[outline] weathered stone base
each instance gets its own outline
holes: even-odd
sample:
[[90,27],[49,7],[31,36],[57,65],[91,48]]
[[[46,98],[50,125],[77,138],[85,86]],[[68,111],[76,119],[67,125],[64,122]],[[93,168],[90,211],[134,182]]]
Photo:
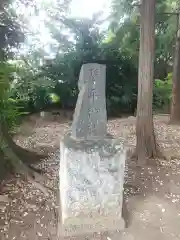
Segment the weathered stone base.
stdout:
[[75,141],[67,135],[61,143],[60,173],[60,197],[61,209],[60,213],[61,223],[60,231],[62,236],[73,236],[98,232],[102,232],[120,230],[124,229],[124,221],[121,216],[122,212],[123,194],[124,170],[125,165],[126,151],[124,148],[123,143],[116,139],[109,138],[101,140],[85,141]]
[[114,219],[104,218],[103,217],[101,218],[95,219],[88,221],[88,219],[84,219],[80,218],[81,219],[76,219],[74,224],[70,224],[66,222],[65,224],[61,226],[61,236],[65,237],[72,236],[89,234],[96,233],[110,232],[117,231],[117,230],[120,231],[124,229],[125,227],[125,223],[123,218]]

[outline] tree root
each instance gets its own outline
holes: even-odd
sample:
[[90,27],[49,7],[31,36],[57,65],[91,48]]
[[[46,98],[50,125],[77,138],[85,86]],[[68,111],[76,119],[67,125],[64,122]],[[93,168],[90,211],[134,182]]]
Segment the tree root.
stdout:
[[6,158],[6,162],[4,162],[10,166],[11,166],[13,173],[17,173],[24,177],[27,181],[31,182],[34,186],[46,195],[46,196],[49,195],[47,188],[42,184],[39,182],[45,182],[45,178],[46,177],[42,176],[43,170],[39,169],[37,169],[34,167],[29,165],[31,164],[41,160],[48,157],[45,155],[41,155],[22,148],[15,143],[9,134],[8,131],[7,127],[5,122],[0,121],[0,137],[1,145],[0,152],[2,156]]
[[153,166],[157,166],[161,165],[160,160],[159,162],[160,158],[162,160],[168,160],[168,159],[161,150],[158,144],[156,150],[157,151],[152,151],[151,154],[148,154],[145,152],[144,151],[139,153],[137,150],[137,146],[131,156],[131,159],[135,160],[137,164],[137,166],[143,166],[148,165]]
[[[46,178],[47,177],[45,177],[33,170],[27,166],[23,164],[22,166],[21,164],[21,171],[16,171],[16,173],[21,174],[19,175],[25,179],[23,180],[30,182],[33,186],[39,190],[44,194],[46,195],[44,196],[48,196],[49,194],[50,193],[47,191],[51,189],[43,185],[44,181],[45,183]],[[22,168],[23,165],[23,170]],[[52,190],[53,192],[53,189]]]
[[40,183],[36,181],[31,178],[28,178],[28,181],[36,188],[42,192],[45,196],[49,196],[48,188],[47,188],[43,185]]
[[39,174],[45,174],[45,171],[44,170],[35,168],[35,167],[28,164],[28,167],[32,170]]
[[28,150],[21,147],[15,144],[17,146],[15,146],[12,148],[19,158],[21,158],[23,162],[27,164],[31,164],[39,162],[43,160],[49,156],[44,154],[39,154],[35,152],[31,151]]
[[32,164],[43,160],[49,156],[46,154],[39,154],[35,152],[31,151],[28,150],[21,147],[15,143],[10,135],[9,135],[7,127],[5,123],[1,124],[2,126],[0,128],[4,140],[7,144],[9,148],[11,148],[14,153],[26,164]]
[[6,158],[6,164],[7,164],[12,167],[12,172],[18,174],[26,180],[24,181],[28,181],[30,182],[38,189],[46,195],[46,196],[49,195],[48,190],[48,188],[47,188],[42,184],[39,182],[45,182],[46,178],[41,174],[37,173],[42,171],[39,169],[37,169],[31,166],[29,167],[28,165],[24,164],[18,156],[13,152],[11,148],[5,147],[4,148],[0,150],[4,153],[3,154]]
[[26,164],[33,164],[41,161],[48,157],[48,155],[43,154],[39,154],[35,152],[31,151],[30,151],[19,146],[15,144],[13,140],[11,138],[11,143],[8,139],[8,143],[9,145],[17,156]]

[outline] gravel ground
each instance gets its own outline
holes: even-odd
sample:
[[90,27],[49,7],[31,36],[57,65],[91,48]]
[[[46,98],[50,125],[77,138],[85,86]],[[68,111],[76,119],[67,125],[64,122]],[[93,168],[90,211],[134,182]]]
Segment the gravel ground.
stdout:
[[[86,236],[72,239],[82,240],[86,239],[131,240],[138,240],[151,239],[158,240],[161,238],[164,240],[173,240],[180,239],[180,186],[179,188],[180,180],[180,126],[172,126],[168,125],[168,116],[156,116],[154,120],[158,142],[163,149],[170,161],[162,161],[162,167],[155,166],[138,167],[130,160],[127,161],[125,182],[125,198],[123,210],[123,215],[127,224],[127,228],[121,233],[108,233],[103,236],[98,234],[93,237],[85,238]],[[43,239],[44,240],[57,240],[58,179],[59,159],[59,143],[65,132],[69,131],[69,122],[62,122],[60,118],[55,121],[42,119],[36,116],[22,124],[18,136],[15,137],[15,141],[21,146],[41,152],[45,152],[49,153],[49,158],[37,165],[46,171],[44,185],[49,189],[45,192],[37,188],[37,185],[21,179],[18,175],[5,180],[1,185],[0,191],[0,239],[35,240]],[[109,132],[117,137],[125,137],[129,146],[135,147],[135,117],[124,118],[109,121],[108,126]]]

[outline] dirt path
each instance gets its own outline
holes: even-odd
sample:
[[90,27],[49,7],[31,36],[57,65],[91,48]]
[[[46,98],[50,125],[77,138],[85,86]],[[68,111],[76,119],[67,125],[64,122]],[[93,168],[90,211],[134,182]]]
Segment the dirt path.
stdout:
[[[124,216],[128,226],[123,233],[109,233],[107,237],[98,235],[88,239],[137,240],[159,240],[160,238],[164,240],[173,240],[180,239],[180,163],[179,159],[180,155],[180,127],[174,126],[168,126],[167,122],[168,120],[167,116],[160,116],[155,119],[155,126],[159,142],[168,156],[174,155],[172,162],[162,162],[163,166],[159,167],[136,168],[132,161],[127,161],[127,166],[125,183],[125,201]],[[50,154],[49,158],[38,166],[46,170],[46,180],[45,185],[52,189],[48,191],[48,196],[29,183],[24,181],[17,176],[10,180],[6,180],[2,185],[0,195],[0,240],[8,239],[10,240],[14,239],[21,240],[25,239],[32,240],[57,240],[56,230],[57,228],[57,215],[56,210],[58,206],[57,202],[58,188],[59,148],[59,142],[63,135],[69,128],[69,123],[64,123],[60,124],[57,122],[44,121],[36,118],[36,122],[31,122],[32,127],[29,122],[24,123],[21,129],[21,134],[16,139],[17,143],[23,146],[40,151],[47,150]],[[135,118],[129,118],[127,119],[118,119],[110,121],[108,126],[110,132],[117,136],[121,136],[126,137],[129,145],[135,146]],[[83,237],[77,240],[86,239]]]

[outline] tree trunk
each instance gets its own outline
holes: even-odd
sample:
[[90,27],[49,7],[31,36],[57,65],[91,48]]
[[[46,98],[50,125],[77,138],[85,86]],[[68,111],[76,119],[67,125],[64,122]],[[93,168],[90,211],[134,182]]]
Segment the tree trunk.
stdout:
[[139,164],[145,164],[147,159],[156,158],[159,154],[159,148],[157,147],[156,140],[154,132],[153,118],[152,107],[153,85],[154,73],[154,57],[155,35],[155,4],[156,0],[142,0],[141,9],[141,17],[140,40],[139,65],[138,80],[138,95],[137,112],[137,116],[136,135],[137,139],[135,155],[137,158]]
[[[48,195],[47,188],[46,186],[42,185],[43,181],[46,179],[41,175],[40,175],[36,168],[28,166],[25,164],[23,162],[16,154],[8,144],[7,140],[3,133],[4,132],[4,128],[2,131],[2,127],[3,125],[1,120],[0,123],[0,155],[1,159],[0,164],[0,168],[4,167],[3,168],[9,172],[10,169],[13,173],[18,173],[24,176],[26,180],[27,180],[30,182],[37,188],[45,194]],[[37,181],[41,181],[42,183],[38,183]]]
[[1,120],[0,123],[0,144],[1,142],[0,148],[0,152],[2,152],[4,157],[4,161],[1,164],[3,168],[4,166],[7,170],[22,174],[24,174],[28,175],[32,177],[35,177],[35,173],[33,171],[40,173],[44,172],[40,170],[30,166],[29,164],[35,163],[37,161],[43,160],[45,156],[26,150],[15,144],[15,143],[10,136],[7,128],[6,123]]
[[175,124],[177,123],[180,124],[180,17],[178,14],[178,28],[176,40],[175,52],[174,57],[173,74],[173,82],[172,97],[171,112],[170,119],[170,123]]
[[13,167],[10,162],[9,162],[7,158],[4,154],[4,153],[0,147],[0,181],[4,179],[7,175],[9,173],[13,172]]
[[27,168],[19,158],[13,151],[11,147],[10,148],[6,140],[6,139],[3,134],[2,125],[0,122],[0,151],[4,157],[4,159],[7,161],[1,162],[1,163],[4,168],[4,164],[10,168],[6,170],[12,170],[14,172],[19,173],[23,173],[27,171],[28,173]]

